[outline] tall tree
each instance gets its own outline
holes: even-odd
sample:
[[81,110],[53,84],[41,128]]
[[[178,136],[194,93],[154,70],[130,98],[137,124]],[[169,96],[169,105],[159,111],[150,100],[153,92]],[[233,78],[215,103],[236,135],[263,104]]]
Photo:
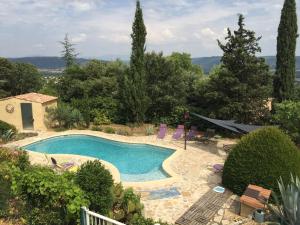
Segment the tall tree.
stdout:
[[75,50],[74,46],[69,39],[68,34],[66,34],[64,39],[65,40],[60,42],[63,46],[62,57],[64,58],[67,69],[68,68],[73,65],[75,64],[77,55],[78,55]]
[[244,18],[241,14],[238,21],[238,29],[232,33],[229,28],[226,40],[227,42],[223,45],[219,40],[218,43],[223,52],[221,67],[217,74],[211,75],[210,79],[204,86],[205,90],[200,101],[202,101],[201,107],[207,109],[209,116],[225,119],[233,119],[247,123],[255,123],[260,117],[264,117],[268,112],[267,104],[266,104],[271,93],[271,77],[269,72],[269,68],[264,59],[256,56],[256,53],[262,52],[258,42],[260,38],[256,38],[253,31],[245,29]]
[[124,106],[128,117],[127,119],[132,122],[143,123],[145,118],[145,113],[148,107],[148,98],[146,92],[145,64],[144,61],[146,34],[147,34],[143,19],[143,15],[139,0],[136,3],[136,8],[135,17],[132,28],[132,35],[131,33],[132,41],[132,49],[130,61],[130,69],[125,75],[123,80],[124,84],[124,90],[123,94]]
[[297,31],[297,21],[296,4],[295,0],[285,0],[283,8],[281,12],[281,16],[280,23],[278,28],[277,45],[277,52],[276,75],[274,81],[274,97],[279,101],[290,99],[293,97],[295,78],[295,58],[296,44],[296,40],[298,36]]

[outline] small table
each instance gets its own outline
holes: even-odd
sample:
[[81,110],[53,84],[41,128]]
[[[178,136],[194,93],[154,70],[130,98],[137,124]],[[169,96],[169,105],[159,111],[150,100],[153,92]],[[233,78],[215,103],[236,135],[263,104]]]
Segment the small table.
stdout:
[[258,209],[264,209],[267,202],[270,197],[271,193],[271,190],[265,189],[261,187],[254,185],[250,184],[247,188],[243,195],[240,198],[241,207],[240,211],[240,215],[246,217],[251,214],[253,214],[254,211]]

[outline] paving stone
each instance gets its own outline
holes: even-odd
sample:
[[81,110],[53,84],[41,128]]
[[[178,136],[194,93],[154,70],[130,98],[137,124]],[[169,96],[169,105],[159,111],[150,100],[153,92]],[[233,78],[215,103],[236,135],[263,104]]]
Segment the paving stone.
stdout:
[[224,209],[220,209],[218,212],[218,215],[223,216],[224,214]]
[[223,220],[222,223],[222,225],[229,225],[230,223],[231,222],[227,220]]
[[221,216],[215,216],[214,221],[215,222],[220,223],[221,222],[223,217]]

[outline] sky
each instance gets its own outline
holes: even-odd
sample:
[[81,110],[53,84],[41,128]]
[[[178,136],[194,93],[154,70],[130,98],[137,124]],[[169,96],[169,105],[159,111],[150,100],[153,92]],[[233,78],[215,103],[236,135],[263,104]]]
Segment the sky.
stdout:
[[[67,32],[80,57],[110,59],[118,57],[124,59],[130,57],[131,41],[130,37],[135,8],[135,0],[0,0],[0,57],[48,56],[61,56],[62,45],[58,42],[62,40]],[[284,0],[141,0],[147,33],[146,50],[151,51],[162,52],[167,55],[175,51],[189,53],[194,57],[213,56],[222,54],[217,44],[217,38],[224,42],[227,26],[235,30],[237,22],[237,14],[242,13],[246,18],[246,27],[255,31],[258,36],[262,36],[260,43],[262,50],[262,55],[276,55],[276,39],[281,10]],[[298,25],[300,29],[300,4],[297,0]],[[300,44],[299,37],[296,54],[300,56]]]

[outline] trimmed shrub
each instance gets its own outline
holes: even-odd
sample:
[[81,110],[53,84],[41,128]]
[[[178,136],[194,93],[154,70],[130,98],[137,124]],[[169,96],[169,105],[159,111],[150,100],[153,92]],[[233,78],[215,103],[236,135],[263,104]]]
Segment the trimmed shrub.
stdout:
[[12,130],[16,135],[17,131],[17,130],[15,126],[7,123],[5,122],[0,120],[0,136],[1,136],[6,132],[10,130]]
[[103,214],[107,215],[113,204],[113,196],[112,192],[113,184],[113,180],[111,175],[109,171],[102,165],[100,161],[96,160],[94,161],[89,161],[83,164],[79,169],[75,177],[75,181],[81,188],[86,194],[90,202],[90,210]]
[[279,193],[277,182],[281,176],[286,184],[289,180],[291,173],[300,176],[300,154],[298,149],[288,136],[277,128],[273,127],[266,127],[253,132],[243,137],[237,145],[233,148],[226,161],[224,167],[222,181],[224,186],[228,188],[238,195],[241,195],[249,184],[253,184],[261,186],[268,189],[272,189],[275,193]]

